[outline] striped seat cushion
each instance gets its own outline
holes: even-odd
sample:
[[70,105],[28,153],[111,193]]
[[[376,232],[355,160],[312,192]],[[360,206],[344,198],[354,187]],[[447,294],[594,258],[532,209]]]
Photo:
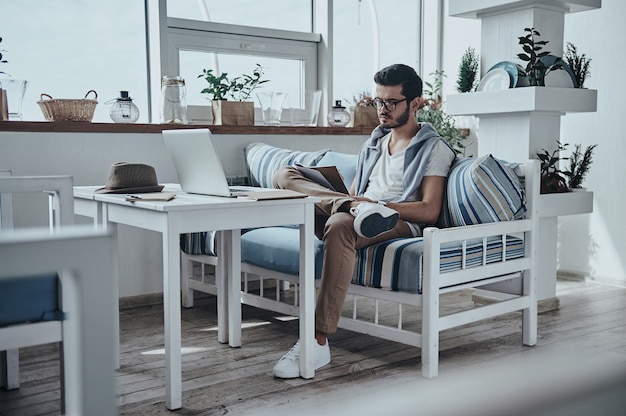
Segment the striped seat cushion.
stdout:
[[[395,239],[380,243],[358,250],[352,283],[364,286],[413,293],[421,293],[423,245],[423,238]],[[268,269],[296,276],[299,270],[299,229],[286,227],[266,227],[252,230],[242,235],[242,261]],[[444,245],[441,253],[440,268],[442,272],[462,269],[462,246],[460,242]],[[482,264],[483,252],[483,243],[481,239],[467,241],[466,268],[476,267]],[[502,260],[502,238],[493,237],[487,240],[486,258],[487,264]],[[524,244],[522,238],[507,235],[506,260],[524,256]],[[320,279],[323,257],[323,242],[315,239],[315,277]]]
[[455,160],[448,176],[448,181],[439,223],[440,227],[452,227],[518,219],[525,215],[524,192],[519,178],[510,166],[490,155],[486,155],[479,158],[467,158]]
[[[422,279],[423,237],[395,239],[373,245],[362,249],[357,252],[357,262],[351,283],[363,286],[413,293],[421,293],[422,287]],[[462,247],[461,242],[443,245],[440,258],[440,272],[447,272],[462,269]],[[466,263],[466,268],[481,266],[484,248],[482,239],[467,240]],[[502,261],[502,239],[498,237],[487,238],[486,251],[486,263]],[[506,260],[524,256],[524,243],[522,238],[508,235],[506,241]]]

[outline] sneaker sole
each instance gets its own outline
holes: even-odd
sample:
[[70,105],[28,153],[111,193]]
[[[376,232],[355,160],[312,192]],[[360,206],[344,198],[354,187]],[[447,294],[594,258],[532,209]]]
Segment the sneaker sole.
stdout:
[[357,230],[357,234],[367,238],[372,238],[378,235],[394,228],[399,218],[399,213],[395,213],[387,217],[385,217],[378,213],[374,213],[362,219],[362,220],[359,224],[355,223],[355,230]]

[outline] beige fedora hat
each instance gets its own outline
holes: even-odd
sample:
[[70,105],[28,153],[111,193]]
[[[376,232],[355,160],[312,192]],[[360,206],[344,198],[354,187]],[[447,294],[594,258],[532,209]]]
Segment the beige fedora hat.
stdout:
[[95,193],[138,193],[159,192],[165,187],[158,184],[155,168],[149,165],[139,163],[117,162],[111,166],[108,178],[105,186],[96,190]]

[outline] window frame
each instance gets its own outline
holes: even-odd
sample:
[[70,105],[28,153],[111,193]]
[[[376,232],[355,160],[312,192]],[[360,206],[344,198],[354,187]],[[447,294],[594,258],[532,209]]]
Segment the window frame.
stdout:
[[165,0],[154,1],[146,0],[146,16],[149,84],[150,122],[159,120],[160,80],[163,75],[179,75],[180,67],[180,51],[212,52],[245,55],[253,55],[296,60],[301,61],[303,70],[300,75],[302,91],[309,89],[324,89],[318,83],[318,58],[322,41],[322,34],[271,29],[167,17]]

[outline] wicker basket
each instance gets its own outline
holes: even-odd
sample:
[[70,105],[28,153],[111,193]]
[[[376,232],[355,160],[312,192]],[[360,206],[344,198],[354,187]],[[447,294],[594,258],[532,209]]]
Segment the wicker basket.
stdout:
[[[41,98],[38,103],[47,121],[59,122],[64,121],[68,121],[91,122],[97,103],[97,93],[93,90],[89,90],[83,99],[53,99],[49,94],[41,94]],[[92,93],[95,97],[92,99],[86,98]]]

